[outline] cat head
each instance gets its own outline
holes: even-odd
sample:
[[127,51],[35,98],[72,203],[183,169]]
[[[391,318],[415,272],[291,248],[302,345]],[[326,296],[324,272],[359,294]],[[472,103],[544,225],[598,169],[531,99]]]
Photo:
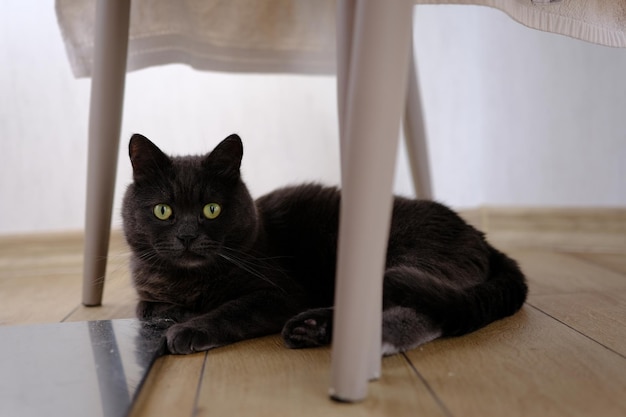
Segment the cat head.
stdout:
[[133,168],[133,182],[128,188],[124,197],[122,213],[125,236],[135,255],[135,260],[157,267],[172,268],[197,268],[211,265],[225,252],[233,249],[240,250],[253,243],[257,232],[257,214],[253,200],[241,179],[240,168],[243,152],[242,140],[236,135],[230,135],[206,155],[177,157],[168,156],[144,136],[135,133],[130,140],[129,149],[130,160]]

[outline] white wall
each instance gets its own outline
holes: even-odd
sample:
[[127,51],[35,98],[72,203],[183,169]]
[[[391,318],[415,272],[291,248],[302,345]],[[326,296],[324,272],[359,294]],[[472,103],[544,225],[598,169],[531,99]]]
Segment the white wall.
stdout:
[[[421,6],[416,13],[416,46],[432,163],[436,198],[456,207],[484,205],[561,206],[626,206],[626,50],[611,49],[525,28],[498,11],[480,7]],[[205,152],[229,133],[238,132],[245,141],[244,175],[255,195],[287,183],[316,180],[333,184],[339,181],[334,83],[333,77],[262,76],[196,72],[179,64],[139,71],[128,75],[115,209],[118,214],[121,194],[131,175],[126,156],[127,139],[134,131],[145,134],[171,153]],[[73,80],[56,22],[52,1],[3,0],[0,4],[0,228],[1,234],[34,231],[81,229],[83,222],[89,80]],[[403,153],[398,167],[396,192],[411,195],[411,183]]]
[[526,28],[499,11],[480,7],[433,7],[417,8],[415,31],[427,126],[430,135],[436,196],[454,205],[591,206],[626,206],[626,49],[613,49]]

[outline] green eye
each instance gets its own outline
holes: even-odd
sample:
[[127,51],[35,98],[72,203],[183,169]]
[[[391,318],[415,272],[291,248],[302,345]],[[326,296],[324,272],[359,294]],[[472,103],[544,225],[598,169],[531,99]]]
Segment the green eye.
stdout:
[[209,219],[214,219],[218,217],[221,212],[221,208],[219,204],[215,203],[209,203],[204,206],[203,211],[204,216]]
[[154,207],[153,211],[154,215],[160,220],[166,220],[171,217],[173,213],[172,209],[169,205],[165,204],[158,204]]

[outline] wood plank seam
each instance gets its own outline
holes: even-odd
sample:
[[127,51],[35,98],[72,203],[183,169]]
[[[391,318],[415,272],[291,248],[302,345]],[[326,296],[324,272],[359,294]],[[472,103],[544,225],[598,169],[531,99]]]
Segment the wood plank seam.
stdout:
[[407,353],[402,352],[401,354],[407,362],[409,366],[413,371],[418,378],[425,387],[429,393],[446,417],[453,417],[453,415],[442,399],[439,396],[432,387],[427,380],[419,371],[410,359],[406,354]]
[[70,310],[60,321],[61,323],[65,322],[77,311],[80,306],[78,304],[71,308]]
[[624,359],[626,359],[626,356],[616,351],[603,343],[588,335],[569,324],[550,314],[538,307],[534,305],[530,302],[527,302],[526,305],[549,317],[564,326],[572,330],[580,335],[601,346],[607,350],[611,352]]
[[194,396],[192,412],[191,417],[196,417],[199,412],[198,406],[201,393],[202,385],[204,379],[206,363],[207,363],[208,357],[210,351],[205,351],[204,356],[199,374],[198,381],[196,385],[196,391]]

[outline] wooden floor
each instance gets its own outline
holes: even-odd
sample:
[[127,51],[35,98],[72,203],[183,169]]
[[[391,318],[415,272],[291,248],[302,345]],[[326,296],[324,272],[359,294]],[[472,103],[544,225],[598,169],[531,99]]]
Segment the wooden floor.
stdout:
[[[133,411],[132,416],[336,416],[499,416],[626,416],[626,254],[560,252],[553,249],[526,249],[509,249],[510,254],[519,260],[530,281],[530,299],[520,313],[465,337],[436,341],[408,353],[383,359],[383,377],[371,384],[368,400],[353,405],[333,403],[326,396],[330,355],[329,349],[287,350],[277,337],[267,337],[189,356],[168,356],[157,361]],[[129,283],[126,250],[118,234],[113,239],[103,307],[87,309],[79,304],[82,242],[80,235],[61,235],[0,238],[0,325],[133,317],[134,295]]]

